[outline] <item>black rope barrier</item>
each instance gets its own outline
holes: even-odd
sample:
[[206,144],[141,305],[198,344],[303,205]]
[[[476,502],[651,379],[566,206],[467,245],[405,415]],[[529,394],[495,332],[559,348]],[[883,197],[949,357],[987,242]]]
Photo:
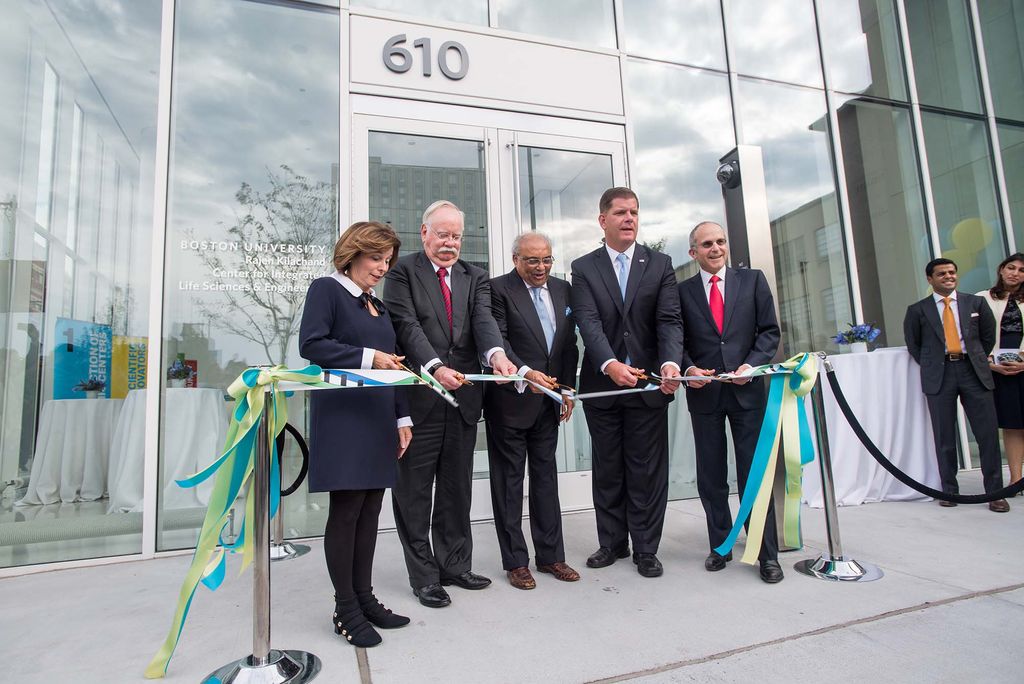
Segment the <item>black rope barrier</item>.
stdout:
[[972,495],[952,494],[933,489],[915,480],[895,466],[876,446],[863,429],[846,399],[833,370],[827,370],[826,375],[839,408],[862,444],[876,461],[900,482],[926,496],[959,504],[974,504],[987,503],[1001,499],[1012,497],[1024,490],[1024,479],[996,491],[983,494]]
[[295,440],[299,448],[302,455],[302,460],[299,473],[294,482],[289,487],[281,489],[280,496],[287,496],[295,492],[305,479],[308,471],[309,461],[309,453],[308,446],[301,434],[296,428],[289,423],[286,423],[283,430],[279,434],[276,439],[276,443],[279,465],[279,472],[283,472],[283,453],[286,433],[290,434]]

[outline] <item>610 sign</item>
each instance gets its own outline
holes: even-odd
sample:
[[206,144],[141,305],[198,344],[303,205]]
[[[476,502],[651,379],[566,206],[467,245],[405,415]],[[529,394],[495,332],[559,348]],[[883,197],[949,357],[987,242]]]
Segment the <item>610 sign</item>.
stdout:
[[[460,80],[466,76],[469,66],[469,59],[468,52],[464,45],[456,41],[444,41],[437,52],[437,66],[446,78],[453,80]],[[390,71],[397,73],[404,73],[410,70],[413,64],[413,55],[409,50],[400,46],[407,41],[406,34],[399,34],[387,39],[382,51],[382,58],[385,65]],[[421,50],[422,70],[422,75],[429,78],[432,74],[432,65],[431,40],[427,38],[418,38],[413,43],[413,47]],[[449,54],[453,51],[459,54],[459,66],[457,70],[452,69],[449,63]]]

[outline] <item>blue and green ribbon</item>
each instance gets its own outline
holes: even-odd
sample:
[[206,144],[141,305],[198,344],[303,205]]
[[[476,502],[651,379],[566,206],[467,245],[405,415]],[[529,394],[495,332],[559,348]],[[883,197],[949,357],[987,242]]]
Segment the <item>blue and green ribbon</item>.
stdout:
[[[285,393],[276,387],[281,380],[322,387],[330,386],[322,380],[322,371],[319,366],[312,365],[293,371],[282,366],[246,369],[228,388],[228,394],[236,401],[222,455],[207,467],[189,477],[176,482],[181,487],[194,487],[215,475],[215,482],[191,564],[181,588],[178,602],[167,638],[144,672],[147,678],[160,678],[164,676],[180,637],[191,604],[200,583],[215,591],[222,583],[226,573],[226,554],[241,552],[243,560],[239,573],[243,572],[252,561],[254,550],[252,525],[255,497],[252,490],[258,431],[265,428],[271,449],[270,472],[270,517],[275,516],[280,498],[280,481],[275,439],[288,421]],[[229,519],[229,513],[235,501],[244,492],[246,496],[246,507],[238,537],[231,545],[224,542],[221,535]],[[264,388],[272,386],[270,420],[268,425],[262,425],[264,408],[268,394]]]
[[818,379],[817,356],[805,353],[793,357],[783,363],[760,367],[752,375],[770,374],[769,398],[751,466],[732,530],[723,543],[713,550],[723,556],[731,551],[744,524],[749,519],[747,540],[742,562],[752,564],[757,561],[761,546],[769,505],[771,501],[780,437],[783,443],[782,455],[785,463],[785,491],[783,541],[788,547],[801,548],[800,517],[802,467],[814,459],[814,444],[804,408],[804,398]]

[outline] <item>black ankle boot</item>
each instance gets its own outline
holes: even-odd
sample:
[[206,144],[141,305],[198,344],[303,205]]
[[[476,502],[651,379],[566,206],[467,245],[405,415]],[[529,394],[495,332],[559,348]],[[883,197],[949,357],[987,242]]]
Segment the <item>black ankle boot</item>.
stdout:
[[382,605],[372,592],[372,588],[367,592],[357,592],[357,599],[365,618],[374,625],[383,629],[393,629],[405,626],[410,623],[410,618],[396,614]]
[[359,606],[358,600],[353,598],[344,600],[340,602],[336,601],[335,611],[333,617],[333,622],[335,633],[344,637],[354,646],[367,648],[378,645],[382,642],[382,638],[367,620]]

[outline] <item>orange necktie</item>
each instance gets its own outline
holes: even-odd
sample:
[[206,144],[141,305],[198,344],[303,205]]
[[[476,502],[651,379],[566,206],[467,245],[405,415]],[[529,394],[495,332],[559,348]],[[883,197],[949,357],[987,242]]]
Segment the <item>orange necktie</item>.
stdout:
[[953,311],[950,304],[950,297],[943,297],[944,304],[943,319],[943,328],[947,350],[948,354],[958,354],[962,353],[959,334],[957,329]]

